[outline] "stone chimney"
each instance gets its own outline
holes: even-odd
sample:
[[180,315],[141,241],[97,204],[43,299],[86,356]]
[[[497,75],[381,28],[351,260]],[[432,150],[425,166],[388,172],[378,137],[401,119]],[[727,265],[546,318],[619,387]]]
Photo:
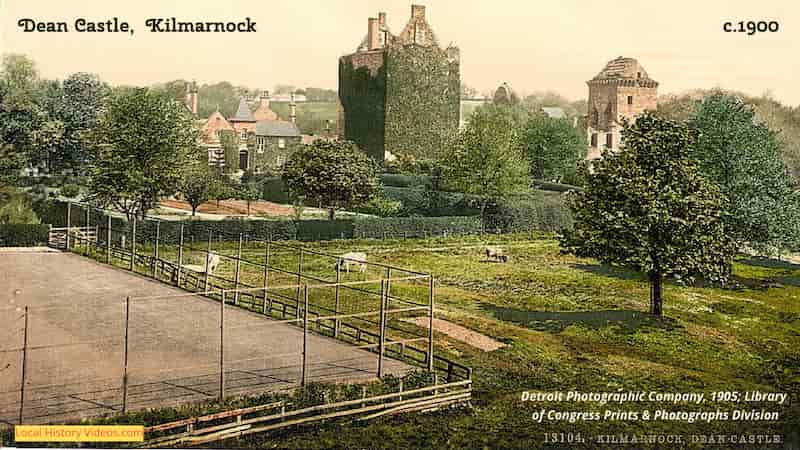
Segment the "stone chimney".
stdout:
[[296,123],[296,108],[295,95],[293,91],[290,96],[290,120],[292,123]]
[[379,12],[378,17],[379,26],[381,30],[385,29],[386,25],[386,13],[384,12]]
[[198,107],[198,94],[197,92],[196,81],[186,83],[186,88],[185,104],[187,108],[193,113],[191,114],[197,115]]
[[259,103],[260,107],[264,107],[268,109],[270,101],[270,96],[269,91],[265,90],[264,90],[260,92]]
[[368,50],[374,50],[380,48],[380,28],[379,19],[375,18],[368,18]]
[[411,17],[412,19],[421,18],[425,19],[425,6],[423,5],[413,5],[412,3],[411,10]]

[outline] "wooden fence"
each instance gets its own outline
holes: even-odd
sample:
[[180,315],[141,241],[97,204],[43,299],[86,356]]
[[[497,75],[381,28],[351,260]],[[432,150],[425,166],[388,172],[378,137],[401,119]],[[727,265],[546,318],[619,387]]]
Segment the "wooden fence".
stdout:
[[[234,280],[189,269],[183,264],[184,238],[182,228],[177,259],[171,262],[159,255],[158,233],[151,254],[137,253],[136,223],[127,246],[123,235],[121,245],[115,245],[109,219],[107,229],[86,226],[85,232],[67,232],[71,227],[63,231],[64,239],[54,238],[52,244],[56,247],[93,257],[194,293],[266,315],[304,329],[304,337],[311,330],[377,354],[379,378],[384,355],[426,368],[433,373],[434,385],[408,391],[384,395],[287,411],[291,405],[281,403],[237,410],[150,427],[147,431],[154,435],[145,445],[150,446],[202,443],[336,417],[355,416],[369,418],[409,411],[437,408],[451,404],[468,402],[471,395],[471,369],[435,353],[433,348],[434,280],[432,275],[383,264],[369,263],[387,274],[381,277],[380,310],[345,314],[338,309],[338,302],[333,308],[309,302],[307,293],[309,286],[336,288],[350,289],[374,295],[377,293],[360,288],[359,282],[342,283],[338,275],[335,281],[326,280],[303,272],[302,258],[304,253],[336,258],[336,256],[266,240],[266,260],[262,263],[242,259],[242,238],[240,234],[237,256],[219,255],[235,262],[236,268]],[[404,331],[387,325],[386,314],[389,298],[400,306],[390,311],[425,311],[430,322],[426,335],[406,339],[389,337],[389,333]],[[429,284],[429,302],[425,304],[390,294],[388,283],[400,280],[421,280]],[[297,272],[271,266],[269,256],[271,245],[299,252]],[[283,294],[278,287],[268,285],[270,271],[296,278],[296,295]],[[244,263],[258,267],[264,271],[263,286],[253,286],[240,280],[240,265]],[[224,399],[224,379],[220,384],[220,398]],[[299,294],[304,285],[306,292],[304,300]],[[210,237],[206,258],[211,252]],[[173,433],[180,427],[185,428],[181,433]],[[427,346],[419,347],[416,342],[424,342]],[[306,373],[304,357],[302,373]],[[445,384],[438,384],[441,375]],[[377,315],[377,320],[366,319]]]

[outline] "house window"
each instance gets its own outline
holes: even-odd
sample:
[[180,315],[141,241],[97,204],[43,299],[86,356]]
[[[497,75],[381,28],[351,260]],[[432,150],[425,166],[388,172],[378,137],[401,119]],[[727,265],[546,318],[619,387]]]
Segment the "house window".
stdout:
[[278,148],[283,149],[286,147],[286,142],[284,138],[279,138],[278,141]]
[[633,96],[629,95],[628,97],[627,95],[627,104],[629,105],[633,105]]
[[247,140],[247,130],[245,129],[244,128],[241,132],[241,136],[240,134],[241,139],[243,142]]
[[637,79],[641,78],[641,72],[637,72],[637,76],[636,77]]
[[276,165],[280,167],[282,167],[286,161],[286,159],[284,155],[278,155],[276,158]]
[[258,138],[257,143],[257,151],[258,153],[262,153],[264,152],[265,144],[265,139],[263,138]]
[[596,148],[598,139],[597,133],[592,133],[591,136],[591,147],[592,147]]
[[606,136],[606,147],[610,149],[614,148],[613,147],[613,134],[611,133],[607,133]]

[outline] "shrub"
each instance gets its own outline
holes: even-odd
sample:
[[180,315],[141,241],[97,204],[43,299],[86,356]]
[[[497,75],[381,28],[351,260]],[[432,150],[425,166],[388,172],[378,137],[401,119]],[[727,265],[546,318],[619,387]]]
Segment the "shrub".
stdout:
[[80,187],[75,184],[68,183],[61,186],[60,190],[60,194],[63,196],[73,198],[77,197],[80,193]]
[[382,197],[391,200],[398,201],[403,205],[397,215],[404,216],[429,216],[433,217],[454,216],[470,216],[479,214],[480,210],[475,206],[473,198],[464,194],[413,188],[407,188],[384,186],[382,190]]
[[358,212],[375,215],[382,217],[389,217],[398,216],[403,208],[402,202],[381,197],[375,197],[367,204],[357,210]]
[[34,246],[48,243],[49,230],[50,226],[46,224],[0,224],[0,247],[13,247]]
[[427,181],[427,177],[423,176],[403,174],[399,173],[383,173],[379,175],[380,182],[385,186],[402,187],[423,186]]

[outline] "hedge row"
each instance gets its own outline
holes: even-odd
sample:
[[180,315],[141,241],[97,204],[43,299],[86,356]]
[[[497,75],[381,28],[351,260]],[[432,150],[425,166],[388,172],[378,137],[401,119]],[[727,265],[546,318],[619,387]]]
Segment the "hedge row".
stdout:
[[476,216],[466,217],[459,217],[403,217],[359,219],[354,222],[354,236],[358,238],[414,237],[426,237],[430,235],[459,235],[480,233],[482,228],[480,218]]
[[[159,241],[166,244],[179,243],[181,224],[184,229],[184,241],[189,242],[206,241],[210,235],[215,239],[233,240],[240,234],[255,238],[270,238],[274,240],[293,240],[310,241],[355,238],[410,237],[449,234],[467,234],[480,232],[480,221],[478,217],[418,217],[364,218],[355,219],[319,220],[257,220],[229,219],[216,221],[200,220],[166,221],[137,220],[137,242],[153,242],[158,231]],[[66,203],[54,200],[39,202],[35,207],[42,218],[60,227],[66,226]],[[86,225],[85,208],[74,204],[71,210],[70,225],[80,227]],[[112,217],[112,230],[115,237],[120,233],[129,235],[132,231],[132,224],[119,217]],[[107,222],[107,215],[97,210],[92,210],[89,217],[89,224],[105,230]],[[103,231],[99,239],[104,237]]]
[[49,225],[45,224],[0,224],[0,247],[21,247],[41,245],[48,243],[49,229]]
[[572,215],[564,199],[564,194],[540,192],[533,194],[520,196],[493,204],[488,207],[486,213],[486,232],[500,232],[504,233],[530,231],[551,231],[556,232],[566,228],[571,228],[573,223]]

